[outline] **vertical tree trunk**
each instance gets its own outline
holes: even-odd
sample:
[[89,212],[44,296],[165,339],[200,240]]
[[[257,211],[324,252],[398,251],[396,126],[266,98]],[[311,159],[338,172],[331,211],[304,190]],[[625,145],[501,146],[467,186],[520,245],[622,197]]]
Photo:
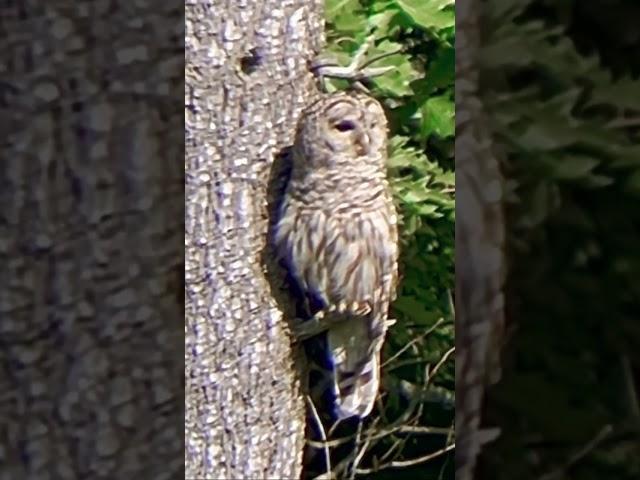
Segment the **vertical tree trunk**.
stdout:
[[473,480],[477,459],[483,445],[495,437],[496,431],[481,429],[481,412],[486,385],[497,380],[500,374],[499,361],[500,338],[504,322],[503,315],[504,302],[503,291],[504,253],[503,184],[499,164],[492,147],[491,132],[479,95],[479,68],[478,55],[481,38],[480,27],[482,3],[476,0],[460,0],[456,6],[456,143],[455,147],[456,165],[456,480]]
[[182,37],[172,33],[181,27],[180,8],[160,1],[152,10],[143,2],[79,2],[71,7],[65,3],[26,0],[1,4],[0,101],[0,291],[0,479],[178,479],[184,473],[182,422],[183,413],[182,320],[182,291],[183,232],[182,107],[170,93],[182,84]]
[[267,228],[267,189],[274,156],[292,141],[296,120],[315,89],[307,64],[322,44],[322,0],[257,0],[252,2],[191,0],[186,3],[185,137],[186,141],[186,229],[185,233],[186,399],[185,440],[186,478],[296,478],[300,475],[304,430],[304,409],[292,362],[290,343],[283,327],[282,316],[273,298],[261,258],[265,247]]

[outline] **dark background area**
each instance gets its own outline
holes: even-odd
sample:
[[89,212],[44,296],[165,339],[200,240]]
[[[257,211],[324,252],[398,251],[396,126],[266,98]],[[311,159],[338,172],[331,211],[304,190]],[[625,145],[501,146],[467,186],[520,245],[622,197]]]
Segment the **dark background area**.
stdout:
[[640,479],[640,413],[637,395],[640,377],[640,325],[638,315],[640,259],[639,206],[640,182],[640,82],[637,77],[640,71],[640,5],[632,1],[601,2],[547,1],[506,2],[494,0],[485,3],[482,91],[511,193],[507,211],[509,273],[507,281],[507,308],[510,335],[504,357],[504,378],[490,391],[486,407],[486,425],[500,425],[503,434],[483,453],[478,479]]

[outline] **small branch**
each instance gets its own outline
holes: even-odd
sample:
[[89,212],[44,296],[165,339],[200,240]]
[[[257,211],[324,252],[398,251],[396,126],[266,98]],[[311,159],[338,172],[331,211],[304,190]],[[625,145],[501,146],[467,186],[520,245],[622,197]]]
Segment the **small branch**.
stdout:
[[606,126],[611,129],[620,128],[624,128],[640,126],[640,117],[627,117],[625,118],[620,118],[610,121]]
[[640,404],[638,400],[638,395],[636,389],[631,366],[628,355],[622,355],[621,360],[626,392],[629,414],[633,417],[640,417]]
[[397,429],[399,433],[425,434],[446,435],[450,435],[451,431],[451,428],[439,427],[432,427],[410,426],[404,426]]
[[[354,457],[353,455],[349,455],[344,459],[335,467],[334,472],[337,478],[342,478],[341,473],[346,470]],[[358,439],[361,434],[361,429],[362,423],[360,423],[357,431],[351,438],[356,438],[355,445],[356,452],[357,448]],[[367,430],[368,435],[375,430],[375,428],[379,420],[378,418],[375,418],[371,426]],[[354,475],[357,473],[355,467],[351,469],[350,475]],[[368,444],[367,442],[366,448],[368,448]]]
[[308,404],[320,432],[321,438],[323,441],[323,447],[325,458],[326,473],[325,471],[326,478],[331,478],[331,464],[329,448],[327,444],[327,437],[325,432],[324,427],[313,402],[307,394],[306,399]]
[[455,351],[455,347],[453,347],[447,351],[441,358],[437,364],[435,366],[432,371],[427,373],[427,378],[426,385],[429,385],[431,381],[434,377],[437,372],[448,359]]
[[364,69],[368,66],[384,58],[386,58],[403,52],[403,48],[400,48],[393,51],[384,53],[374,57],[369,60],[361,65],[361,68]]
[[[439,475],[438,476],[438,480],[443,480],[447,465],[449,464],[450,458],[451,457],[447,457],[443,463],[440,469]],[[448,444],[453,441],[453,439],[455,436],[455,423],[454,421],[449,429],[449,432],[446,443]]]
[[320,442],[312,440],[307,440],[307,444],[316,448],[322,448],[326,445],[327,447],[332,448],[345,444],[355,439],[355,434],[350,436],[342,437],[337,439]]
[[[408,438],[405,437],[395,440],[391,447],[384,453],[380,459],[381,462],[385,462],[395,451],[401,452],[404,447]],[[379,465],[376,466],[379,468]]]
[[387,52],[367,61],[364,60],[366,53],[373,44],[376,37],[372,34],[367,37],[363,44],[359,46],[352,59],[349,65],[345,67],[341,66],[334,62],[328,61],[315,61],[310,70],[319,78],[322,84],[324,78],[335,78],[348,80],[363,88],[359,81],[364,80],[383,75],[395,69],[395,66],[377,67],[371,67],[367,68],[367,66],[381,59],[399,52]]
[[444,323],[444,319],[441,318],[431,327],[425,332],[412,340],[395,354],[387,360],[382,364],[381,368],[383,368],[400,356],[412,346],[419,341],[425,338],[430,334],[436,329]]
[[609,424],[607,424],[584,446],[573,455],[560,467],[542,476],[539,480],[552,480],[563,477],[564,475],[569,469],[580,461],[591,452],[613,431],[613,427]]
[[[390,435],[397,433],[437,435],[448,435],[450,430],[450,429],[442,427],[425,427],[406,425],[401,425],[393,428],[382,430],[371,437],[372,440],[378,440]],[[354,440],[356,438],[356,434],[353,435],[336,439],[320,442],[312,440],[307,440],[307,444],[315,448],[320,449],[326,447],[333,448],[347,443]]]
[[401,468],[415,465],[429,461],[449,452],[455,448],[455,442],[437,451],[427,455],[413,459],[404,461],[394,461],[384,464],[378,466],[377,469],[358,469],[356,473],[364,475],[374,473],[380,470],[388,468]]
[[[367,439],[365,440],[364,444],[360,449],[360,441],[362,430],[362,419],[359,420],[357,432],[354,451],[356,454],[352,464],[351,463],[350,471],[349,480],[353,480],[355,478],[357,467],[367,450],[370,444],[371,439],[371,435],[367,435]],[[369,428],[368,432],[372,432],[374,430]]]

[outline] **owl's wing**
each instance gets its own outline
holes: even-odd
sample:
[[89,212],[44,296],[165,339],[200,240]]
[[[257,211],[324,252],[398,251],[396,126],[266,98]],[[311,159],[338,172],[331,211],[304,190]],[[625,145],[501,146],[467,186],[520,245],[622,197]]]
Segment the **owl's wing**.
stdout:
[[324,308],[328,316],[342,316],[341,321],[333,322],[324,339],[325,352],[328,362],[326,372],[334,401],[334,412],[337,418],[345,418],[353,416],[366,417],[372,409],[378,390],[380,375],[380,354],[386,331],[386,322],[390,299],[394,294],[396,277],[397,245],[395,236],[390,234],[389,223],[383,211],[369,212],[361,218],[339,219],[327,219],[327,225],[332,228],[326,234],[327,239],[326,245],[320,245],[314,266],[305,272],[304,284],[325,302]]

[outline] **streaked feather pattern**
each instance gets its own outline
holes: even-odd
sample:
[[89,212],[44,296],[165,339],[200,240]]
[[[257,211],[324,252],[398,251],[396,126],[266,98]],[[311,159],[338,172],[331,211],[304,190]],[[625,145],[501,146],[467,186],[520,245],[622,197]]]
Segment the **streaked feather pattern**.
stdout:
[[275,243],[291,274],[311,306],[310,314],[321,311],[328,317],[340,318],[320,339],[326,359],[328,383],[333,397],[336,418],[345,418],[355,415],[363,417],[370,413],[378,391],[380,352],[384,338],[389,305],[395,296],[398,250],[397,219],[386,177],[387,122],[382,108],[376,100],[360,93],[349,92],[326,95],[304,113],[298,126],[292,157],[292,169],[275,232]]

